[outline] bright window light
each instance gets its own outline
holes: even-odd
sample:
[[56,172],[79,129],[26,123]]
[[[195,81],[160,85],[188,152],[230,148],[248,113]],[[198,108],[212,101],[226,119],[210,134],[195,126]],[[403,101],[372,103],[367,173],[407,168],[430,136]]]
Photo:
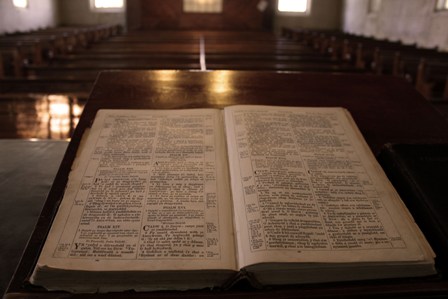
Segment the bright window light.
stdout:
[[436,6],[436,10],[443,11],[444,11],[448,10],[448,0],[437,0]]
[[437,3],[437,10],[447,10],[448,8],[448,0],[438,0]]
[[94,4],[95,6],[95,8],[122,8],[124,4],[123,0],[95,0]]
[[187,13],[221,13],[222,11],[223,3],[222,5],[222,0],[184,0],[183,3],[183,11]]
[[90,7],[93,12],[100,13],[114,13],[123,12],[124,10],[124,0],[90,0]]
[[278,0],[278,10],[281,12],[296,12],[303,13],[307,12],[308,8],[308,0]]
[[13,3],[15,7],[24,8],[28,7],[28,0],[13,0]]

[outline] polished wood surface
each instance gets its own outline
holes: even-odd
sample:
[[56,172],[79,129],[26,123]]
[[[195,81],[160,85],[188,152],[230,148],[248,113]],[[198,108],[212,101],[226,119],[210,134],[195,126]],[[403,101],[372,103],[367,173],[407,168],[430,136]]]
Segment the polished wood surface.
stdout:
[[[448,122],[429,105],[426,100],[404,81],[396,78],[383,76],[373,76],[290,73],[221,71],[207,72],[165,71],[111,71],[102,73],[96,82],[67,151],[40,218],[16,273],[7,292],[7,298],[35,298],[84,297],[57,292],[49,292],[30,286],[27,282],[27,278],[32,271],[59,201],[62,197],[72,163],[84,131],[90,126],[98,109],[183,109],[209,107],[221,108],[229,105],[248,104],[291,106],[341,106],[349,110],[373,152],[377,154],[384,144],[390,142],[448,142]],[[187,297],[202,298],[206,297],[287,298],[349,297],[353,298],[364,297],[393,296],[448,295],[448,281],[444,277],[428,278],[398,279],[379,281],[351,282],[311,285],[276,287],[260,290],[246,290],[239,288],[228,291],[195,291],[183,292],[123,293],[96,295],[105,298],[115,297],[122,298],[168,298]]]
[[0,95],[0,139],[42,139],[65,140],[70,138],[77,124],[83,108],[85,104],[87,96],[81,97],[73,95],[49,94],[42,95],[34,94],[25,95],[21,94],[17,95],[12,94],[10,95]]
[[374,153],[378,152],[383,144],[388,142],[423,141],[429,142],[448,138],[448,123],[418,94],[404,80],[386,76],[360,75],[308,74],[292,73],[219,71],[205,72],[157,71],[115,72],[103,72],[97,81],[91,96],[87,111],[88,117],[92,118],[97,109],[103,108],[154,109],[176,109],[204,107],[220,107],[239,104],[250,104],[296,106],[342,106],[350,111]]
[[43,78],[29,78],[25,79],[17,78],[11,78],[0,80],[0,91],[2,95],[16,95],[39,94],[41,95],[46,94],[55,94],[74,95],[82,97],[87,97],[93,86],[93,81],[90,79],[85,77],[81,78],[74,78],[69,76],[71,75],[66,73],[64,77],[67,78],[61,78],[61,77],[50,80]]

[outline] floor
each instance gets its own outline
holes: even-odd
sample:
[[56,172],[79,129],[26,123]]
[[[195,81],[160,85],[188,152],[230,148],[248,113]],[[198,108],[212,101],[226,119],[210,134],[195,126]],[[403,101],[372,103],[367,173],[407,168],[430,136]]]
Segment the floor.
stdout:
[[13,274],[20,260],[22,253],[33,230],[62,159],[68,144],[68,141],[56,140],[0,139],[0,217],[1,221],[0,230],[0,270],[0,299],[6,289]]

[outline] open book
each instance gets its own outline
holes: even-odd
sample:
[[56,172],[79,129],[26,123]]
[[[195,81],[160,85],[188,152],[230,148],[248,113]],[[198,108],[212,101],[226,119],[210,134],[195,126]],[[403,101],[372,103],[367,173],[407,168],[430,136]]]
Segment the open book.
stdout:
[[99,110],[89,133],[85,135],[72,168],[64,196],[31,279],[32,283],[53,290],[57,289],[78,292],[101,292],[131,290],[178,290],[220,287],[245,274],[257,285],[291,284],[431,275],[435,273],[433,252],[372,154],[348,112],[342,108],[305,108],[261,106],[233,106],[223,109],[155,110]]

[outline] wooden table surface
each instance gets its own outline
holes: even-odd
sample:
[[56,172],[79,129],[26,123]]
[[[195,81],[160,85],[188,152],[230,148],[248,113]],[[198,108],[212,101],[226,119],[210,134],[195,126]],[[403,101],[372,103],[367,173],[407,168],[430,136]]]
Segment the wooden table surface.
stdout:
[[155,71],[103,72],[96,83],[85,111],[84,119],[92,119],[99,108],[124,109],[178,109],[208,107],[222,107],[239,104],[279,105],[284,106],[341,106],[349,110],[374,153],[377,154],[384,143],[391,142],[432,142],[448,138],[448,124],[406,81],[393,77],[355,74],[349,75],[284,73],[239,71],[188,72],[168,70],[164,71]]
[[[448,142],[448,122],[407,83],[400,79],[384,76],[365,75],[257,72],[220,71],[208,72],[168,71],[111,71],[101,73],[95,84],[78,126],[66,153],[35,230],[16,273],[7,291],[7,298],[21,298],[38,297],[49,298],[70,297],[70,294],[43,291],[28,285],[25,281],[33,268],[55,212],[55,208],[63,193],[71,165],[84,130],[89,127],[98,109],[182,109],[208,107],[216,107],[221,108],[229,105],[244,104],[321,107],[326,106],[338,106],[348,108],[373,152],[377,155],[385,143],[423,143]],[[171,298],[185,296],[200,298],[211,296],[220,297],[256,297],[264,298],[279,297],[283,298],[339,296],[356,298],[360,296],[366,297],[391,296],[402,295],[406,296],[435,295],[448,295],[448,281],[443,278],[413,278],[378,281],[355,282],[279,287],[262,290],[252,290],[248,291],[239,289],[223,292],[199,291],[113,294],[115,297],[124,298],[134,297],[138,298],[151,297]],[[109,298],[110,294],[102,296]]]

